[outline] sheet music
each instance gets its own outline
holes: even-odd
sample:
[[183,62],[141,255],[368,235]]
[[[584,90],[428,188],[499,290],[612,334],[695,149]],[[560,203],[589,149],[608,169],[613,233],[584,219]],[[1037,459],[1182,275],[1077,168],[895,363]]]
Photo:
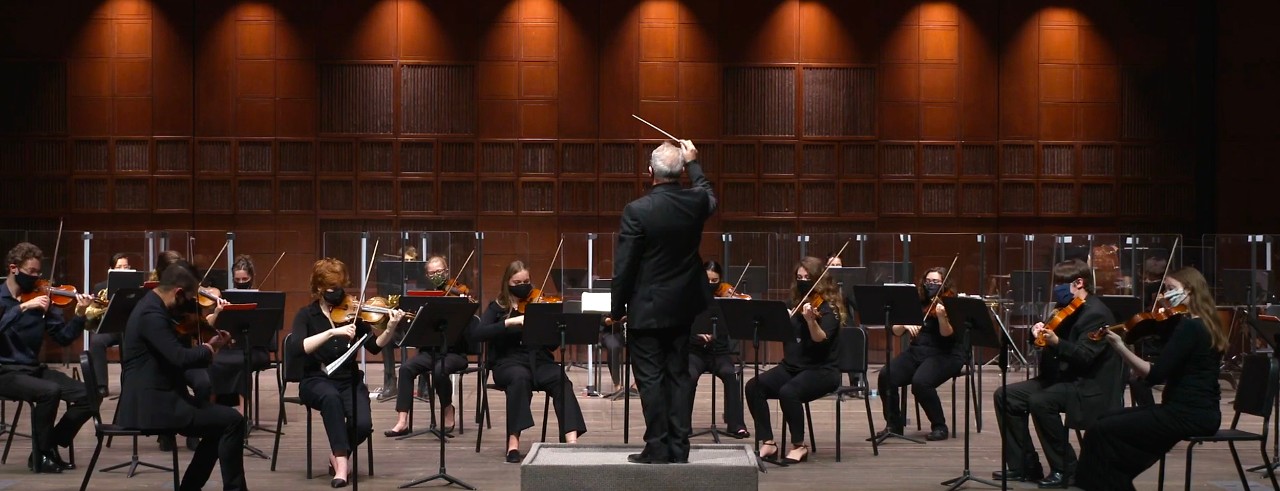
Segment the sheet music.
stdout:
[[598,313],[609,314],[612,308],[611,299],[611,294],[604,292],[582,292],[582,302],[581,313]]
[[344,363],[360,348],[361,348],[369,336],[369,334],[365,334],[359,338],[356,342],[352,344],[346,353],[333,362],[327,365],[324,370],[326,375],[330,375],[340,367]]

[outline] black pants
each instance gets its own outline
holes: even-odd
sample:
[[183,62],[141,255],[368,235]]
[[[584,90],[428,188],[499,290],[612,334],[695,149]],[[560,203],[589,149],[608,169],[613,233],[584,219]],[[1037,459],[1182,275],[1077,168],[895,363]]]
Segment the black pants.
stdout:
[[[245,359],[245,353],[243,349],[235,348],[224,348],[214,355],[212,363],[208,369],[212,393],[218,397],[219,401],[231,405],[237,405],[236,396],[247,398],[251,389],[251,384],[246,384],[244,371]],[[269,354],[266,349],[254,348],[249,351],[251,372],[265,369],[269,364]]]
[[552,399],[562,437],[570,431],[576,431],[579,436],[586,432],[586,425],[571,383],[558,364],[549,362],[539,363],[532,370],[528,362],[507,359],[500,361],[493,369],[494,384],[504,389],[506,399],[507,421],[507,435],[515,435],[535,425],[530,407],[533,390],[539,390],[548,393]]
[[892,360],[887,368],[880,370],[878,381],[878,388],[883,407],[883,412],[887,426],[899,432],[905,424],[905,419],[901,411],[899,393],[901,388],[910,383],[916,401],[921,405],[931,424],[931,429],[946,429],[946,417],[936,388],[960,372],[964,362],[961,357],[932,347],[912,345]]
[[[46,367],[6,366],[0,368],[0,395],[22,401],[34,402],[32,414],[32,436],[34,449],[45,451],[54,450],[56,446],[69,446],[81,427],[92,417],[84,384],[71,378],[63,373]],[[56,412],[61,401],[68,401],[68,408],[59,422],[55,425]]]
[[196,400],[202,403],[211,401],[214,393],[211,377],[208,368],[195,368],[184,371],[184,377]]
[[[1031,440],[1028,419],[1034,422],[1041,445],[1044,450],[1046,459],[1053,470],[1072,473],[1076,470],[1076,455],[1068,439],[1068,430],[1063,423],[1061,414],[1066,411],[1067,401],[1076,397],[1076,387],[1068,383],[1049,384],[1036,379],[1026,381],[1010,384],[1006,388],[996,389],[994,401],[998,426],[1004,439],[1006,464],[1012,470],[1022,470],[1030,466],[1038,465],[1038,456]],[[1005,397],[1006,393],[1008,401],[1006,406]]]
[[449,376],[462,371],[467,368],[468,362],[464,356],[454,353],[447,353],[442,357],[438,352],[419,350],[417,355],[405,361],[399,369],[398,388],[396,407],[396,412],[408,412],[412,408],[413,400],[413,382],[418,376],[430,371],[434,388],[438,403],[442,406],[448,406],[452,404],[452,387]]
[[1076,477],[1076,486],[1090,491],[1109,490],[1134,490],[1132,480],[1154,464],[1180,441],[1187,437],[1211,435],[1216,432],[1220,423],[1220,416],[1208,412],[1187,414],[1165,405],[1150,405],[1123,409],[1102,415],[1084,435]]
[[791,432],[791,443],[798,445],[804,443],[805,434],[803,404],[822,397],[838,388],[840,379],[839,371],[833,368],[820,368],[801,370],[790,368],[784,365],[778,365],[747,382],[745,389],[746,401],[755,423],[757,440],[774,440],[767,399],[778,399],[782,410],[784,421]]
[[633,370],[640,396],[646,426],[644,455],[653,460],[687,461],[689,452],[689,437],[692,431],[692,383],[689,376],[689,361],[688,354],[690,327],[634,330],[629,333],[629,344]]
[[372,434],[371,410],[367,387],[361,382],[354,389],[356,393],[354,398],[357,409],[355,418],[356,434],[353,442],[348,436],[348,420],[352,417],[353,409],[352,381],[345,377],[341,380],[324,377],[308,377],[299,384],[299,394],[306,407],[320,411],[332,453],[340,455],[349,454],[352,448],[365,441]]
[[196,410],[191,424],[185,428],[181,429],[179,433],[189,437],[199,437],[200,441],[185,472],[179,490],[199,490],[204,486],[211,474],[215,461],[220,462],[223,486],[224,490],[246,490],[246,483],[243,466],[243,447],[246,419],[236,410],[229,407],[210,404],[206,404]]
[[95,371],[97,388],[106,389],[108,385],[107,358],[106,352],[109,347],[116,346],[120,344],[122,337],[122,333],[114,333],[104,334],[90,333],[89,349],[93,360],[93,367]]
[[723,420],[729,432],[734,433],[740,430],[746,429],[743,411],[743,400],[741,384],[737,371],[737,367],[733,355],[714,355],[704,350],[696,349],[691,349],[689,355],[689,374],[692,387],[691,401],[696,394],[698,380],[704,372],[708,370],[724,384],[724,406]]
[[389,388],[396,385],[396,379],[395,358],[397,349],[395,349],[394,344],[381,351],[384,368],[384,384],[383,391],[391,390]]

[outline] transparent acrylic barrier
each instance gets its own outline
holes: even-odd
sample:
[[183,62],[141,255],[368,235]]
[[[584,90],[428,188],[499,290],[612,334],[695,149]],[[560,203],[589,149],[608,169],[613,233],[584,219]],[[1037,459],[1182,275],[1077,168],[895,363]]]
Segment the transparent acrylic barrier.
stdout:
[[1145,309],[1151,305],[1167,266],[1170,272],[1181,267],[1183,242],[1177,234],[1063,234],[1055,237],[1054,263],[1072,258],[1089,261],[1094,270],[1095,293],[1102,295],[1128,295],[1141,297]]
[[1257,234],[1205,235],[1202,244],[1212,247],[1212,267],[1210,271],[1204,271],[1206,278],[1215,291],[1215,300],[1220,306],[1270,303],[1276,290],[1276,277],[1275,272],[1277,248],[1276,236]]
[[811,256],[826,260],[843,250],[840,256],[842,266],[848,268],[866,268],[866,279],[858,283],[874,284],[912,282],[912,264],[906,260],[904,242],[907,235],[887,233],[874,234],[840,233],[818,234],[779,234],[777,241],[778,254],[776,260],[780,267],[773,279],[783,293],[791,284],[795,274],[791,269],[803,256]]
[[[148,233],[141,231],[89,231],[90,237],[88,243],[88,273],[83,282],[88,285],[87,289],[82,288],[82,282],[78,278],[73,284],[92,294],[105,287],[108,276],[108,270],[114,267],[114,257],[118,254],[124,254],[133,270],[148,272],[147,258],[150,254],[148,250]],[[80,253],[73,261],[78,269],[83,269],[84,249],[83,234],[77,234],[76,248]]]

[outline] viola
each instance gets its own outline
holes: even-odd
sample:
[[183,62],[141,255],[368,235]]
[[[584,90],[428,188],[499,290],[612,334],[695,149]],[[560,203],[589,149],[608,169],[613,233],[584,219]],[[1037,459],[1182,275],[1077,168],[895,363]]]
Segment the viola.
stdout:
[[[373,324],[381,322],[395,308],[385,297],[376,297],[368,298],[362,306],[356,297],[348,295],[341,304],[334,306],[330,309],[330,320],[336,325],[342,325],[353,321],[358,306],[360,320]],[[406,313],[405,319],[413,319],[413,313]]]
[[1085,302],[1082,298],[1076,297],[1066,306],[1055,310],[1050,317],[1044,324],[1043,329],[1036,337],[1035,344],[1038,347],[1043,347],[1047,345],[1047,333],[1051,331],[1055,331],[1063,321],[1075,313]]
[[197,301],[202,308],[210,308],[216,306],[221,297],[220,290],[214,287],[200,287],[198,291]]
[[941,298],[954,297],[958,294],[953,289],[945,289],[932,298],[929,304],[923,307],[923,314],[925,318],[932,317],[936,317],[936,310]]
[[563,297],[556,295],[544,295],[541,289],[534,288],[531,292],[529,296],[526,300],[521,300],[517,302],[516,310],[523,314],[528,303],[563,303]]
[[455,279],[451,279],[441,286],[441,290],[445,291],[445,296],[453,296],[466,297],[470,298],[470,291],[468,286],[459,282]]
[[1107,331],[1116,332],[1124,338],[1126,342],[1132,343],[1142,338],[1165,333],[1170,329],[1175,326],[1178,320],[1190,310],[1185,304],[1172,307],[1161,307],[1152,312],[1143,312],[1135,315],[1123,323],[1107,326],[1087,334],[1090,340],[1097,341],[1104,339]]
[[77,291],[74,286],[68,285],[52,286],[48,280],[41,279],[36,281],[36,287],[33,291],[21,294],[20,298],[20,302],[26,302],[44,296],[48,296],[51,304],[61,307],[67,306],[76,300],[77,295]]
[[750,300],[752,298],[750,295],[737,292],[729,283],[722,282],[717,285],[714,296],[718,298],[733,298]]

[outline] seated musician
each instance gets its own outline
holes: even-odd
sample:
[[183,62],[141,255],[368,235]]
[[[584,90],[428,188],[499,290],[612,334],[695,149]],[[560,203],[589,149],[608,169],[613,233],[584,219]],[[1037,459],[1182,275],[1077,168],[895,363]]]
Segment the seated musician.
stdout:
[[[345,487],[350,480],[349,456],[352,450],[372,434],[369,392],[357,365],[359,356],[350,356],[331,373],[326,374],[325,367],[343,356],[352,344],[366,334],[370,334],[362,346],[370,353],[378,354],[390,341],[404,312],[392,310],[388,317],[388,328],[375,337],[369,324],[360,319],[333,319],[333,309],[349,301],[345,288],[350,282],[344,262],[331,258],[325,258],[314,262],[310,285],[313,301],[301,308],[293,320],[291,344],[286,348],[289,364],[300,369],[299,397],[307,407],[320,412],[331,451],[329,458],[332,487]],[[348,433],[348,421],[354,419],[355,438]],[[352,312],[357,307],[350,304]]]
[[[1065,488],[1076,471],[1076,455],[1069,442],[1067,427],[1087,429],[1101,413],[1120,407],[1121,361],[1104,341],[1091,341],[1088,333],[1115,322],[1110,309],[1097,297],[1092,295],[1092,270],[1084,261],[1073,259],[1058,263],[1053,267],[1054,281],[1053,296],[1059,309],[1068,308],[1076,298],[1084,302],[1054,330],[1046,329],[1044,322],[1033,325],[1032,334],[1044,340],[1038,377],[997,390],[994,397],[997,420],[1003,438],[1007,469],[993,473],[994,478],[1018,481],[1039,481],[1040,488]],[[1053,472],[1042,480],[1043,473],[1028,427],[1028,418],[1034,421],[1039,439]],[[1060,413],[1065,413],[1065,427]]]
[[784,357],[781,363],[747,382],[745,390],[747,404],[755,423],[760,458],[777,461],[780,450],[774,441],[767,399],[778,399],[783,413],[783,419],[790,429],[792,447],[783,460],[786,464],[807,461],[809,449],[804,440],[805,433],[803,403],[817,399],[832,392],[839,386],[840,378],[837,362],[837,337],[844,312],[840,302],[827,302],[825,298],[840,298],[835,284],[830,277],[824,277],[813,287],[825,266],[823,260],[813,257],[805,257],[796,265],[795,280],[791,286],[793,303],[801,306],[790,319],[794,337],[788,336],[784,343]]
[[[98,393],[104,396],[109,394],[107,367],[107,357],[106,350],[111,347],[119,345],[123,333],[107,333],[103,334],[91,333],[89,348],[93,359]],[[116,253],[111,258],[108,271],[125,270],[132,270],[128,255],[124,253]],[[95,284],[90,294],[96,295],[100,292],[108,288],[108,280]]]
[[[750,437],[743,416],[743,401],[737,369],[737,361],[729,343],[728,328],[721,323],[717,326],[714,338],[711,334],[690,334],[689,373],[695,393],[698,382],[703,372],[709,369],[712,374],[723,382],[725,389],[725,397],[723,419],[728,431],[733,437],[741,439]],[[716,292],[722,281],[722,269],[720,264],[715,261],[707,261],[704,265],[709,286]],[[735,293],[731,291],[725,294]]]
[[[444,411],[444,416],[441,425],[445,433],[451,433],[455,425],[455,409],[452,402],[453,388],[449,375],[462,372],[468,366],[466,339],[461,339],[454,345],[448,347],[446,352],[442,357],[436,347],[418,347],[416,356],[407,360],[401,365],[398,375],[398,391],[396,405],[398,420],[393,429],[383,432],[386,437],[396,437],[406,435],[413,431],[409,426],[409,412],[414,401],[413,392],[415,379],[430,370],[436,399]],[[449,269],[444,257],[434,254],[426,261],[425,268],[426,275],[433,288],[440,291],[448,285]]]
[[122,375],[122,393],[119,401],[118,422],[122,427],[150,430],[175,430],[199,442],[180,484],[180,490],[200,490],[209,478],[215,461],[220,461],[223,490],[246,490],[243,460],[244,417],[233,408],[211,404],[208,400],[195,398],[187,389],[183,373],[207,368],[217,351],[230,340],[229,332],[220,331],[201,345],[192,347],[180,340],[173,326],[199,309],[196,293],[198,286],[194,270],[183,260],[167,266],[159,276],[159,284],[139,302],[128,321],[122,347],[123,370]]
[[1077,486],[1087,490],[1133,490],[1132,480],[1156,462],[1178,443],[1187,437],[1213,435],[1221,423],[1219,378],[1219,363],[1230,341],[1217,315],[1212,292],[1205,279],[1198,270],[1188,267],[1171,273],[1165,280],[1167,290],[1164,297],[1171,306],[1185,305],[1189,313],[1178,318],[1167,343],[1155,362],[1146,361],[1128,349],[1119,335],[1108,330],[1106,339],[1135,374],[1150,384],[1165,384],[1161,404],[1126,408],[1100,416],[1084,435],[1076,482]]
[[533,290],[528,270],[523,262],[517,260],[509,264],[502,277],[503,288],[495,300],[489,303],[477,325],[471,328],[469,339],[487,342],[487,364],[492,371],[494,384],[504,389],[506,395],[507,433],[506,463],[521,463],[519,436],[522,431],[535,426],[531,409],[532,391],[540,390],[548,393],[552,399],[563,441],[574,444],[580,435],[586,432],[586,425],[569,379],[552,356],[552,347],[527,345],[522,342],[524,322],[523,303],[530,299]]
[[[91,295],[76,295],[75,317],[68,323],[61,309],[52,305],[49,295],[34,296],[22,302],[23,296],[35,293],[42,269],[42,251],[32,243],[23,242],[10,249],[6,257],[7,277],[0,291],[0,396],[34,403],[31,418],[33,450],[28,459],[28,468],[36,473],[58,473],[75,467],[61,459],[57,446],[68,447],[84,423],[92,417],[84,384],[40,363],[39,354],[47,333],[60,345],[67,346],[79,339],[85,325],[85,313],[92,300]],[[68,401],[68,408],[55,427],[55,416],[61,401]]]
[[956,332],[948,319],[945,308],[940,302],[934,303],[936,297],[949,289],[943,285],[946,268],[935,267],[927,270],[917,287],[922,304],[927,308],[934,304],[934,310],[925,317],[923,325],[894,325],[892,329],[895,335],[910,334],[912,338],[910,345],[891,361],[889,367],[880,371],[878,386],[888,433],[902,435],[905,423],[898,397],[901,388],[910,383],[915,400],[921,405],[930,422],[930,431],[925,439],[932,441],[945,440],[949,435],[943,408],[936,388],[959,373],[964,363],[967,345]]
[[[213,388],[213,392],[218,403],[230,406],[235,406],[249,399],[250,386],[246,384],[243,369],[245,362],[245,354],[237,339],[233,337],[232,342],[225,348],[219,351],[209,369],[209,375]],[[254,288],[254,265],[251,255],[237,255],[232,266],[232,279],[234,290],[249,290]],[[259,346],[250,350],[250,363],[253,371],[264,370],[270,363],[270,353],[267,348]]]

